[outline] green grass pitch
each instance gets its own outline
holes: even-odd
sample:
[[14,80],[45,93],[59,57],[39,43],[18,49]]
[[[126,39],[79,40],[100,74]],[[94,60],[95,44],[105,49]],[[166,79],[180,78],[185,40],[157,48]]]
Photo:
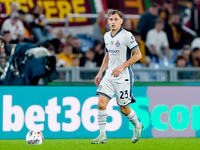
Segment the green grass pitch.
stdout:
[[103,144],[90,144],[90,139],[54,139],[56,140],[50,139],[45,139],[42,145],[28,145],[25,140],[0,140],[0,150],[200,150],[200,138],[160,138],[162,139],[156,138],[142,138],[136,143],[135,144],[131,143],[131,139],[108,139],[107,143]]

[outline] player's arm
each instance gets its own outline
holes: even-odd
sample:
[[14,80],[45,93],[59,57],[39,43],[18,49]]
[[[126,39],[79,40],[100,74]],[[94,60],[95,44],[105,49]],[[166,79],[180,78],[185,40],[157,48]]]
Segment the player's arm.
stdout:
[[140,50],[138,46],[132,50],[132,57],[120,66],[114,69],[111,75],[115,76],[113,77],[118,77],[121,72],[127,67],[128,67],[136,62],[142,58],[142,55]]
[[108,53],[106,53],[106,55],[104,57],[102,64],[98,73],[96,77],[95,78],[95,82],[96,86],[98,86],[102,77],[103,72],[104,72],[108,65]]
[[108,65],[108,53],[105,54],[107,55],[105,55],[101,66],[99,72],[102,73],[104,72]]
[[130,66],[131,65],[135,63],[142,58],[142,56],[139,46],[136,47],[136,48],[132,50],[132,57],[127,61],[123,64],[121,65],[124,70],[125,68]]

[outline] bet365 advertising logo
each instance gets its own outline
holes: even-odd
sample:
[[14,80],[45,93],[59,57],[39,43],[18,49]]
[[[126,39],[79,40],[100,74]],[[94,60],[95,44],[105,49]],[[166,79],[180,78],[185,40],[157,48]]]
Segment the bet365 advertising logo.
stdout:
[[[24,123],[29,130],[33,129],[37,129],[43,131],[44,129],[44,122],[47,122],[49,130],[53,132],[57,132],[61,130],[67,132],[72,132],[78,130],[82,122],[85,129],[89,131],[98,131],[97,113],[97,109],[92,109],[92,105],[93,106],[97,105],[98,101],[98,97],[91,97],[85,100],[83,104],[81,109],[81,105],[79,100],[75,97],[64,97],[62,101],[62,106],[57,105],[57,97],[50,99],[44,109],[39,105],[31,105],[27,110],[23,110],[23,108],[18,105],[12,105],[12,95],[3,95],[3,131],[12,131],[19,132],[24,127]],[[117,106],[115,100],[112,100],[107,109],[109,116],[112,117],[112,122],[107,124],[107,131],[114,131],[118,130],[121,126],[122,122],[122,117],[119,111],[113,110],[113,106]],[[70,122],[65,121],[59,122],[58,120],[58,116],[61,112],[62,108],[64,111],[63,120],[67,118],[70,119]],[[71,107],[70,110],[65,110],[65,106]],[[91,122],[91,117],[95,118],[93,122]],[[15,119],[12,121],[13,114]],[[78,113],[81,111],[81,117]],[[36,123],[40,121],[42,123]],[[47,116],[45,119],[45,114]]]
[[[0,99],[0,121],[0,139],[7,139],[24,138],[24,136],[28,130],[35,129],[41,130],[44,134],[46,138],[92,138],[98,134],[97,108],[98,98],[95,94],[97,87],[93,86],[51,87],[44,87],[0,87],[0,95],[3,95]],[[200,103],[199,99],[200,95],[199,91],[200,87],[180,87],[166,86],[160,87],[154,86],[142,87],[133,87],[133,93],[136,99],[136,103],[131,104],[130,106],[136,113],[140,122],[142,122],[144,126],[142,137],[200,137]],[[120,113],[119,107],[116,103],[115,97],[109,103],[107,107],[107,113],[108,115],[106,128],[108,137],[123,138],[130,138],[132,135],[133,126],[126,117]]]

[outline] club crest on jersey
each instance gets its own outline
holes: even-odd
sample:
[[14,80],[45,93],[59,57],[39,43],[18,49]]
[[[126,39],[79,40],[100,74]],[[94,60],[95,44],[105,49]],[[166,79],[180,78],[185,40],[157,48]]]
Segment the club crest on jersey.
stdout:
[[114,41],[111,41],[111,45],[114,45]]
[[120,45],[120,43],[118,39],[115,44],[116,47],[119,47]]

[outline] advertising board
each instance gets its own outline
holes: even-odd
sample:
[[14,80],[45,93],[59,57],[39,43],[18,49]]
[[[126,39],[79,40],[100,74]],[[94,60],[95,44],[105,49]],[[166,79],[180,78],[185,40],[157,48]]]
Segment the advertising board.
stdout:
[[[96,90],[96,86],[18,86],[0,86],[0,139],[24,139],[27,132],[31,129],[40,129],[44,134],[45,138],[93,138],[98,135],[97,108],[98,96],[95,95]],[[144,128],[142,133],[142,137],[200,137],[200,92],[199,94],[200,87],[196,86],[134,86],[132,92],[136,98],[137,102],[130,105],[136,112],[139,119],[143,124]],[[121,114],[114,97],[109,103],[107,110],[108,115],[107,122],[107,136],[111,138],[128,138],[132,137],[133,129],[132,125],[125,116]]]

